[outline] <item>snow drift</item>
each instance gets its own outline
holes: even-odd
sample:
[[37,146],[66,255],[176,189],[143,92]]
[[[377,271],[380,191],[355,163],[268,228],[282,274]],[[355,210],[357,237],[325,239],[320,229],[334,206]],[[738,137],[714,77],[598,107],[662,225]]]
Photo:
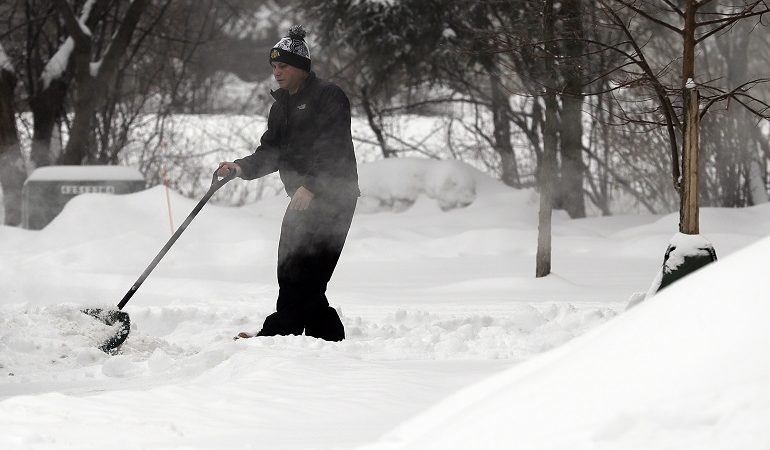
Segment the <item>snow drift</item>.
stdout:
[[[329,290],[330,301],[340,312],[349,338],[336,344],[301,336],[232,341],[235,332],[255,330],[276,305],[275,265],[280,221],[289,200],[283,194],[241,207],[206,206],[127,306],[133,329],[119,356],[107,356],[92,345],[104,331],[77,310],[81,306],[114,306],[171,235],[163,187],[126,195],[86,194],[73,199],[53,222],[40,232],[0,226],[0,449],[102,449],[120,426],[120,448],[281,449],[351,449],[370,443],[453,392],[514,366],[512,370],[472,388],[377,445],[453,448],[471,443],[470,448],[561,448],[566,441],[578,448],[721,448],[728,439],[742,449],[738,429],[761,446],[770,441],[757,424],[767,420],[766,372],[767,335],[757,324],[769,314],[759,292],[767,287],[759,271],[767,245],[729,258],[730,254],[765,235],[770,224],[770,204],[747,209],[704,209],[702,228],[722,259],[702,277],[690,300],[675,287],[622,315],[629,295],[646,289],[660,266],[666,245],[676,229],[676,215],[607,217],[570,220],[560,212],[554,213],[554,274],[541,280],[533,278],[537,226],[537,198],[532,190],[514,190],[459,163],[406,159],[361,165],[362,202]],[[177,225],[198,201],[171,192],[172,213]],[[571,340],[609,321],[608,325],[577,341]]]
[[374,448],[445,449],[475,448],[502,449],[514,448],[549,449],[644,448],[752,449],[766,448],[770,441],[770,344],[770,327],[766,326],[770,311],[770,282],[766,274],[770,249],[770,237],[700,271],[674,285],[626,313],[559,348],[458,393],[396,430]]

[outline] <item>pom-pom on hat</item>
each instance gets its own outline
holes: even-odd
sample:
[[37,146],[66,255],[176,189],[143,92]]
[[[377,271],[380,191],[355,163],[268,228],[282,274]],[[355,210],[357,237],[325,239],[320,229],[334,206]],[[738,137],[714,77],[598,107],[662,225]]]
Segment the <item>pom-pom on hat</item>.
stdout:
[[310,73],[311,63],[309,50],[305,41],[306,31],[301,25],[294,25],[289,30],[287,35],[277,42],[271,50],[269,57],[270,62],[283,62]]

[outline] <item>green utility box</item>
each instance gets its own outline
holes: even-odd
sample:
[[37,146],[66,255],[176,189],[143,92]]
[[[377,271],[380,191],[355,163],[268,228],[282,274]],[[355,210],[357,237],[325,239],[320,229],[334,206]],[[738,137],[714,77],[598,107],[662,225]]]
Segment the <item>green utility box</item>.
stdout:
[[101,166],[49,166],[38,168],[27,178],[22,191],[22,226],[27,229],[38,230],[43,228],[59,214],[70,199],[80,194],[91,193],[125,194],[139,191],[145,189],[145,180],[141,173],[135,168],[120,166]]

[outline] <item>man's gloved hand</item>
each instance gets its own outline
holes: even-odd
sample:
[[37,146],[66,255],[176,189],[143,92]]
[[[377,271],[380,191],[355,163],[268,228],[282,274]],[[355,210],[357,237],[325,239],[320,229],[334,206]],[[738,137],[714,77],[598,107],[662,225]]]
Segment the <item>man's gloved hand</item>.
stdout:
[[241,176],[242,172],[241,167],[237,164],[233,162],[221,162],[217,170],[217,175],[220,177],[225,177],[229,175],[231,171],[235,171],[237,177]]
[[302,211],[307,209],[314,197],[313,193],[302,186],[300,186],[292,197],[289,206],[289,210],[298,210]]

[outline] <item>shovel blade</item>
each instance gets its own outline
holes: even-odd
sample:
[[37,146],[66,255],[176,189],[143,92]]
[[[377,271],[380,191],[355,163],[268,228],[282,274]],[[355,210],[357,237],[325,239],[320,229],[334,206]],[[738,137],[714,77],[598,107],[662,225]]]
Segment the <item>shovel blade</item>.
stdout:
[[80,310],[84,313],[95,318],[109,326],[118,325],[118,330],[114,335],[100,344],[98,348],[106,353],[114,353],[127,338],[130,331],[130,318],[128,313],[115,309],[88,308]]

